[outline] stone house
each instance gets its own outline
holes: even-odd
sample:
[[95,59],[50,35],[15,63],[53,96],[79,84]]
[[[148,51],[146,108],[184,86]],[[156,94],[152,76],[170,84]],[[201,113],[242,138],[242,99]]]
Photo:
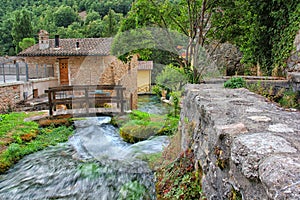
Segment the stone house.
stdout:
[[[19,56],[23,57],[28,64],[49,64],[54,66],[54,75],[57,79],[57,86],[68,85],[112,85],[119,84],[126,88],[124,95],[130,102],[132,108],[136,108],[137,104],[137,74],[138,58],[136,54],[129,63],[124,63],[110,53],[113,38],[89,38],[67,39],[61,39],[56,34],[55,39],[49,39],[49,33],[44,30],[39,31],[39,43],[34,45],[19,53]],[[39,91],[40,95],[44,91]]]

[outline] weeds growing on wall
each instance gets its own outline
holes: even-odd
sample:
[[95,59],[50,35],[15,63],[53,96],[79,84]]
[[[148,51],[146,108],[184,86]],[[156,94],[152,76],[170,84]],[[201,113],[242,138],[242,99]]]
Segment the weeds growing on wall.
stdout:
[[246,86],[246,81],[241,77],[233,77],[231,78],[224,83],[224,87],[227,88],[241,88]]
[[265,86],[260,82],[258,82],[254,84],[247,84],[246,88],[251,91],[258,94],[263,96],[270,100],[270,101],[279,103],[280,105],[281,106],[285,108],[291,108],[300,109],[300,93],[296,91],[288,90],[284,88],[277,90],[272,86]]
[[156,180],[156,184],[157,200],[189,199],[206,199],[202,192],[201,185],[202,172],[201,168],[198,163],[194,159],[194,155],[192,149],[188,149],[182,153],[181,146],[181,135],[178,130],[171,138],[169,145],[166,147],[162,153],[149,155],[141,159],[147,160],[151,168],[155,171]]
[[202,173],[201,169],[195,169],[194,163],[195,163],[193,151],[190,148],[183,153],[179,156],[180,157],[166,166],[156,171],[156,175],[157,181],[156,185],[157,197],[159,199],[206,199],[202,193],[201,184]]

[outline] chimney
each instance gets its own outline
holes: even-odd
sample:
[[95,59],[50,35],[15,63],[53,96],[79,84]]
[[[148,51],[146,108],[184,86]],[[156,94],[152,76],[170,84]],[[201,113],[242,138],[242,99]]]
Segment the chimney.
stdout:
[[41,50],[48,49],[49,47],[49,34],[48,32],[44,30],[40,30],[39,35],[38,33],[39,39],[39,49]]
[[77,41],[76,44],[76,49],[79,49],[80,48],[79,43],[79,41]]
[[59,48],[59,35],[55,35],[55,46],[53,47],[58,48]]

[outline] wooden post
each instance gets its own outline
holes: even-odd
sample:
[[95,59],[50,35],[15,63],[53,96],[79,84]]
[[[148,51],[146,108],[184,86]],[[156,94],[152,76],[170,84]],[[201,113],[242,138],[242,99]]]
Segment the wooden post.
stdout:
[[124,109],[123,96],[123,90],[121,90],[120,95],[121,109],[121,113],[124,113]]
[[[120,90],[117,86],[116,88],[116,91],[117,95],[116,93],[117,97],[117,101],[118,99],[117,104],[117,108],[121,107],[120,106],[120,101],[119,103],[120,96],[120,92],[123,92],[121,91]],[[122,102],[121,103],[122,105]]]
[[133,95],[134,94],[130,93],[130,110],[134,109],[133,108]]
[[48,96],[49,110],[49,115],[52,116],[53,116],[53,112],[52,107],[53,107],[52,102],[52,93],[49,89],[48,91]]
[[[55,100],[56,98],[56,92],[54,90],[52,93],[52,99]],[[56,111],[56,106],[53,102],[52,105],[53,107],[54,105],[54,111]]]

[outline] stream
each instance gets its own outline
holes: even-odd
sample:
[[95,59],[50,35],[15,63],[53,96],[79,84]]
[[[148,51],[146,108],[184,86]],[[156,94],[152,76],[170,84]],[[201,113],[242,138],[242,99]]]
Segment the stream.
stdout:
[[[75,121],[75,125],[76,129],[74,135],[66,142],[29,155],[20,160],[18,163],[5,174],[0,176],[0,200],[33,200],[56,199],[72,200],[76,199],[81,200],[121,200],[156,199],[154,175],[147,163],[140,159],[141,155],[159,152],[168,144],[168,137],[164,136],[156,137],[134,144],[129,144],[125,142],[120,138],[118,129],[109,124],[111,117],[92,117],[81,120]],[[147,104],[142,103],[141,108],[147,109]]]

